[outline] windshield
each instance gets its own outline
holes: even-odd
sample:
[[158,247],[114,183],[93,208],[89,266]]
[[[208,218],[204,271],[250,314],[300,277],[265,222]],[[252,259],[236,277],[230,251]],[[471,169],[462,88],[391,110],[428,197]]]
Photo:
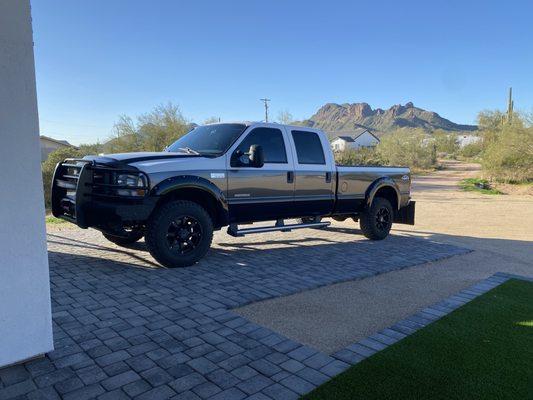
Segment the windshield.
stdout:
[[220,155],[226,152],[234,142],[246,129],[246,125],[242,124],[211,124],[197,127],[179,139],[167,148],[167,152],[180,152],[185,151],[191,153],[210,155]]

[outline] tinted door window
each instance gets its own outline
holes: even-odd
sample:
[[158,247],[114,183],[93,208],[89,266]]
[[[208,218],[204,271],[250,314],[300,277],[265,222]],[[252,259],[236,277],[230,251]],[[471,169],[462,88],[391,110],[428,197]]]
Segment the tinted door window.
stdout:
[[264,153],[265,163],[287,163],[287,158],[285,146],[281,130],[272,128],[256,128],[250,132],[246,138],[242,141],[237,150],[247,153],[251,145],[258,145],[262,146]]
[[292,131],[292,136],[295,144],[298,161],[299,164],[325,164],[325,158],[321,142],[319,137],[315,132],[301,131]]

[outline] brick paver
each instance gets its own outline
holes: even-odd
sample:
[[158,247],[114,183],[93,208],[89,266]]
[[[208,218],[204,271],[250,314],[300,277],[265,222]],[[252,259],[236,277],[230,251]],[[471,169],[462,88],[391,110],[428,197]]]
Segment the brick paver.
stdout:
[[[407,320],[390,332],[371,338],[364,344],[354,345],[330,357],[234,314],[231,310],[249,303],[343,281],[357,279],[467,252],[467,250],[426,240],[394,236],[378,243],[362,239],[355,229],[329,229],[285,234],[270,234],[236,239],[219,233],[208,256],[196,266],[180,269],[164,269],[155,264],[140,241],[129,250],[110,244],[96,231],[69,230],[48,234],[55,350],[43,358],[0,370],[0,400],[14,398],[142,398],[153,399],[174,398],[257,399],[296,398],[380,348],[438,317],[439,308],[433,308],[414,320]],[[459,298],[454,301],[460,305],[465,301]]]

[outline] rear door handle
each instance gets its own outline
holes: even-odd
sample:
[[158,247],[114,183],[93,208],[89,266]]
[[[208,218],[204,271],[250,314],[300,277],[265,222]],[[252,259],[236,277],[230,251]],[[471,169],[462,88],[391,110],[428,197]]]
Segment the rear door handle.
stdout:
[[287,174],[287,183],[293,183],[294,181],[294,172],[292,171],[288,171]]
[[331,182],[332,174],[331,172],[326,172],[326,183],[330,183]]

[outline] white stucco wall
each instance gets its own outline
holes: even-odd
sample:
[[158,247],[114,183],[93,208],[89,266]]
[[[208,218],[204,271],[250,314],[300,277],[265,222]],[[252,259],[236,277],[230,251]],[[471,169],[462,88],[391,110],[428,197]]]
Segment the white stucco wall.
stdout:
[[45,231],[43,193],[40,166],[40,151],[31,20],[29,0],[0,0],[0,181],[2,185],[0,207],[0,366],[10,364],[53,350],[49,276]]
[[368,132],[365,132],[356,138],[354,143],[352,143],[353,147],[357,148],[358,147],[371,147],[376,146],[379,142],[373,135]]
[[337,138],[331,142],[332,149],[335,151],[344,151],[346,147],[346,141],[342,140],[344,139]]

